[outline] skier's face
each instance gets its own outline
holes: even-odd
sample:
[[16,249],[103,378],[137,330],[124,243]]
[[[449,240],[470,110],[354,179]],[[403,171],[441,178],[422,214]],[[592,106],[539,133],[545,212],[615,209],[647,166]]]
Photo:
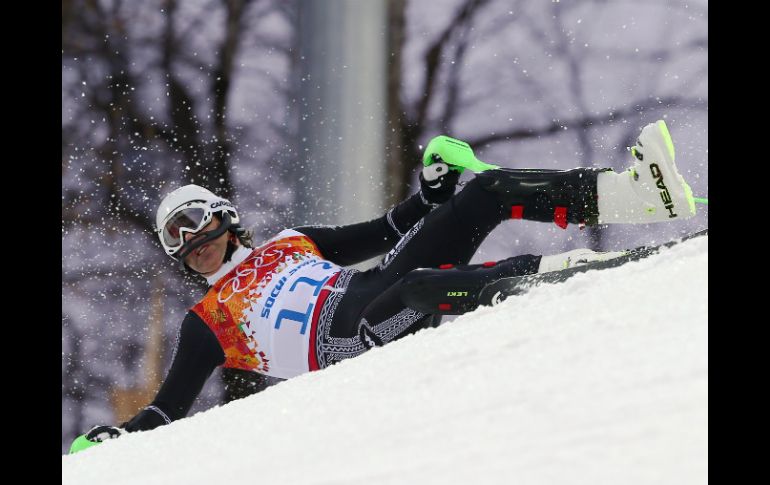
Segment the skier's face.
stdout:
[[[185,262],[190,268],[204,276],[209,276],[218,271],[222,264],[227,247],[228,238],[235,237],[228,231],[217,238],[197,248],[185,258]],[[185,234],[184,236],[186,241],[202,233],[212,231],[218,228],[221,223],[215,216],[210,223],[197,234]]]

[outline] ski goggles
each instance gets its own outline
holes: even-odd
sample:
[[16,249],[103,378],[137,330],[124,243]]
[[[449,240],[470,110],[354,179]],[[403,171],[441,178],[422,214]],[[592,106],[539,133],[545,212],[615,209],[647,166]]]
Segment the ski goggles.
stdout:
[[193,203],[188,206],[180,209],[168,217],[162,228],[159,229],[160,240],[166,251],[170,255],[175,253],[185,244],[185,234],[196,234],[211,222],[214,213],[203,203]]
[[[185,255],[190,252],[182,249],[184,247],[190,249],[221,235],[231,226],[239,224],[239,217],[233,204],[225,199],[218,198],[209,200],[192,200],[171,211],[165,218],[161,228],[156,226],[155,230],[166,253],[173,258]],[[186,234],[198,234],[212,221],[215,212],[220,212],[222,216],[222,223],[219,229],[205,233],[207,237],[186,238]]]

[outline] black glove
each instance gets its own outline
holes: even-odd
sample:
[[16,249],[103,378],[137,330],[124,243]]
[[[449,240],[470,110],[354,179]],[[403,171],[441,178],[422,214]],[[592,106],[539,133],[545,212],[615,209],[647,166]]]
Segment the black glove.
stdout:
[[118,427],[103,425],[95,426],[85,434],[86,439],[93,442],[102,442],[111,439],[117,438],[126,433],[126,431]]
[[423,198],[427,203],[435,205],[444,203],[451,198],[455,191],[460,175],[458,171],[453,170],[445,163],[438,161],[423,168],[419,176],[421,191]]

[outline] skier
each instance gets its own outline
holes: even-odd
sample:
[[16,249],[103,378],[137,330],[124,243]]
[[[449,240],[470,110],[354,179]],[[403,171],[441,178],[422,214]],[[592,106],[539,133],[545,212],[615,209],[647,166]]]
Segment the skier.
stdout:
[[[250,234],[241,227],[238,209],[230,202],[197,185],[186,185],[165,196],[156,213],[156,230],[164,251],[187,269],[204,277],[211,288],[188,313],[182,323],[170,370],[153,402],[120,427],[97,426],[79,439],[94,443],[135,431],[152,429],[184,417],[216,366],[248,370],[285,379],[324,368],[427,327],[432,316],[404,306],[397,290],[403,277],[415,268],[466,265],[486,237],[499,224],[510,218],[567,224],[650,223],[688,218],[695,214],[692,192],[674,165],[673,145],[663,120],[646,126],[631,151],[635,158],[633,166],[620,174],[609,169],[579,168],[564,171],[529,169],[497,169],[480,172],[455,195],[461,168],[434,156],[420,172],[420,190],[376,220],[341,227],[307,226],[285,230],[255,248]],[[466,266],[467,271],[513,276],[554,271],[623,254],[579,249],[556,255],[519,255],[494,263]],[[345,267],[384,254],[379,264],[366,272]]]

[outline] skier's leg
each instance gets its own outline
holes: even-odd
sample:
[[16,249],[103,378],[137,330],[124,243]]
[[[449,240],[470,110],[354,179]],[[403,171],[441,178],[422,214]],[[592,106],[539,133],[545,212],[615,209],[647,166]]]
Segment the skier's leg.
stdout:
[[640,223],[661,222],[687,218],[695,215],[694,199],[690,188],[679,173],[674,162],[674,150],[673,143],[664,122],[660,121],[644,127],[635,146],[630,149],[635,158],[633,165],[621,174],[610,169],[580,168],[568,170],[512,169],[497,169],[479,173],[477,177],[483,179],[486,189],[496,193],[500,201],[510,211],[511,217],[547,222],[552,221],[564,228],[570,223],[583,223],[587,225],[618,223]]
[[[570,223],[585,219],[596,220],[596,177],[598,169],[579,168],[567,171],[529,170],[508,170],[500,169],[482,173],[466,184],[462,190],[415,225],[407,233],[376,267],[357,276],[358,284],[375,288],[375,294],[379,294],[412,270],[421,267],[437,267],[448,264],[455,265],[466,265],[485,239],[497,225],[510,218],[520,218],[539,221],[553,221],[554,205],[564,208]],[[520,201],[529,201],[522,213],[512,215],[511,207]]]
[[[401,296],[401,279],[377,296],[366,306],[361,314],[358,324],[358,336],[367,347],[381,346],[427,327],[434,315],[420,312],[404,306]],[[461,271],[477,275],[481,278],[495,279],[503,276],[508,277],[537,273],[541,257],[532,255],[522,255],[509,258],[492,264],[488,263],[456,266]]]
[[[451,290],[468,286],[477,287],[505,278],[560,270],[585,264],[594,261],[602,261],[620,256],[624,252],[599,253],[586,249],[577,249],[562,254],[547,256],[524,255],[512,257],[501,261],[480,264],[445,267],[448,278],[443,278],[444,269],[434,270],[430,273],[439,275],[443,284],[436,284],[436,279],[431,280],[431,289],[444,295],[444,305],[452,305],[453,296],[462,296]],[[434,314],[424,313],[408,307],[404,304],[402,284],[418,273],[413,271],[378,295],[364,308],[360,315],[356,332],[362,343],[368,348],[381,346],[427,327]],[[465,282],[453,286],[452,279],[456,279],[460,275]]]
[[443,264],[467,264],[480,245],[496,226],[508,218],[508,214],[494,193],[484,190],[481,179],[475,178],[464,186],[462,190],[445,203],[430,213],[409,230],[390,252],[386,255],[378,266],[361,274],[361,284],[377,286],[378,292],[383,291],[411,270],[420,267],[437,267]]

